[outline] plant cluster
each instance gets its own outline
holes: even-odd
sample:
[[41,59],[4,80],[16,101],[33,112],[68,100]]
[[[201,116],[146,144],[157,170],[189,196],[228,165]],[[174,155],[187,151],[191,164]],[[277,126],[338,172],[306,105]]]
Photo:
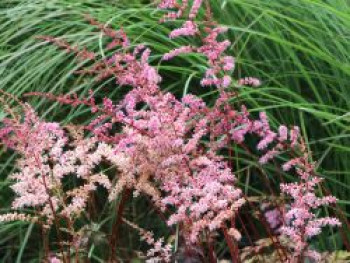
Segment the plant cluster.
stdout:
[[[8,116],[1,121],[0,136],[1,143],[19,155],[15,172],[10,176],[14,181],[11,187],[16,195],[12,205],[13,212],[0,215],[1,223],[18,220],[37,223],[42,229],[44,238],[51,231],[55,231],[59,250],[54,257],[50,252],[53,243],[45,242],[45,259],[54,262],[78,262],[85,255],[88,244],[81,219],[89,221],[88,208],[96,192],[105,192],[109,202],[119,201],[116,220],[110,234],[109,247],[109,262],[117,262],[116,251],[119,225],[125,224],[138,232],[143,240],[151,247],[146,253],[147,262],[169,262],[198,257],[203,261],[216,262],[216,254],[212,244],[214,239],[223,236],[233,262],[239,261],[240,255],[238,243],[248,230],[243,224],[237,224],[242,209],[251,203],[250,197],[245,194],[239,186],[233,162],[232,144],[248,152],[252,150],[259,152],[261,166],[270,163],[276,164],[276,175],[279,166],[294,179],[290,182],[281,181],[280,186],[280,201],[276,208],[265,213],[261,219],[283,262],[302,262],[306,257],[321,262],[321,255],[310,247],[308,241],[320,233],[323,226],[340,226],[340,221],[333,217],[316,215],[322,206],[335,204],[336,198],[330,195],[320,196],[318,187],[322,179],[317,173],[299,129],[282,125],[276,130],[271,128],[266,113],[262,112],[255,118],[244,104],[233,104],[229,101],[245,86],[256,88],[261,84],[258,79],[251,77],[235,80],[231,76],[236,63],[233,57],[225,55],[225,50],[232,44],[227,40],[220,40],[220,35],[227,30],[219,26],[213,20],[208,1],[196,0],[190,1],[162,0],[158,8],[168,10],[161,22],[173,20],[182,21],[182,26],[171,31],[169,38],[186,37],[198,38],[200,44],[182,46],[165,54],[162,60],[168,60],[181,54],[198,53],[206,58],[208,67],[200,85],[214,87],[218,93],[215,105],[209,106],[202,98],[189,94],[179,98],[171,93],[161,90],[160,85],[162,80],[155,67],[149,64],[151,50],[143,45],[132,46],[123,29],[114,30],[99,23],[91,18],[86,18],[110,39],[105,48],[113,54],[105,56],[77,47],[73,47],[61,39],[46,36],[41,38],[75,55],[88,64],[77,73],[94,76],[98,80],[114,77],[116,84],[130,89],[120,101],[115,102],[107,97],[97,104],[93,90],[88,98],[81,98],[76,95],[58,95],[33,92],[26,96],[40,96],[65,104],[74,106],[83,105],[90,108],[94,118],[88,125],[64,125],[42,121],[29,104],[21,104],[23,114],[7,109]],[[175,251],[175,245],[165,242],[165,236],[156,238],[153,233],[122,217],[124,204],[130,196],[150,199],[152,205],[166,222],[171,232],[176,227],[183,246]],[[284,239],[291,241],[288,245],[283,244]]]

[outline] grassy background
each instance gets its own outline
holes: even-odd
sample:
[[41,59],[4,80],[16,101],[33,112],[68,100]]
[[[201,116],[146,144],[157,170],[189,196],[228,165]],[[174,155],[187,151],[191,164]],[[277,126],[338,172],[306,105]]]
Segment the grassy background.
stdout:
[[[281,123],[300,126],[319,168],[319,173],[326,178],[326,187],[339,198],[339,204],[347,217],[350,212],[350,137],[350,2],[346,0],[286,0],[270,1],[248,0],[212,1],[214,16],[221,24],[229,27],[228,37],[233,42],[228,52],[237,58],[236,77],[255,76],[262,80],[263,86],[257,89],[243,89],[237,99],[249,105],[252,112],[266,110],[275,126]],[[98,52],[104,38],[82,19],[82,14],[89,14],[102,22],[117,27],[123,26],[133,43],[146,43],[153,50],[152,63],[157,66],[165,80],[161,87],[180,95],[190,92],[212,99],[213,91],[197,85],[205,69],[204,59],[198,56],[181,57],[166,63],[161,63],[159,57],[165,52],[188,41],[184,39],[170,41],[166,36],[172,26],[156,23],[162,14],[144,1],[108,1],[86,0],[82,1],[56,0],[1,0],[0,5],[0,88],[19,97],[24,93],[31,91],[51,92],[57,94],[75,92],[84,96],[92,88],[99,91],[101,98],[106,95],[117,100],[122,92],[119,87],[115,87],[112,79],[100,84],[73,74],[78,67],[73,58],[35,39],[39,35],[60,36],[72,43],[87,46]],[[15,257],[21,262],[22,253],[28,260],[31,256],[26,242],[30,239],[33,228],[17,223],[0,226],[0,258],[11,263]],[[32,99],[31,102],[45,119],[79,123],[87,121],[86,108],[62,108],[41,99]],[[0,173],[0,211],[8,211],[12,193],[8,190],[9,182],[6,178],[13,168],[13,156],[1,152]],[[338,232],[330,235],[328,231],[324,242],[314,243],[322,249],[343,248]],[[254,183],[249,186],[245,181],[242,186],[255,188]]]

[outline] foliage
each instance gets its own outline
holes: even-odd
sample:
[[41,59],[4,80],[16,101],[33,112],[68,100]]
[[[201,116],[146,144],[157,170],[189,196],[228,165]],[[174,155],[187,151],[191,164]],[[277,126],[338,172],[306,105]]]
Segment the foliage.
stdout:
[[[347,54],[349,19],[345,12],[350,8],[345,1],[339,1],[335,4],[306,1],[293,1],[292,7],[285,5],[283,1],[263,3],[259,1],[222,1],[212,9],[214,14],[225,14],[220,16],[221,23],[229,25],[228,37],[236,40],[229,49],[235,56],[237,64],[236,77],[259,76],[263,81],[263,86],[257,89],[242,88],[238,95],[231,98],[231,102],[245,102],[252,113],[267,109],[274,117],[272,125],[282,122],[292,124],[301,124],[302,130],[306,137],[308,145],[317,157],[323,176],[327,178],[330,191],[340,198],[339,203],[345,206],[348,193],[348,189],[346,176],[349,170],[347,161],[349,143],[347,137],[348,88],[349,63]],[[144,6],[127,7],[123,4],[98,4],[93,1],[81,3],[72,3],[68,1],[60,1],[49,3],[39,1],[35,4],[19,1],[2,4],[2,28],[9,28],[0,35],[2,40],[1,53],[1,89],[19,96],[27,92],[36,91],[38,87],[55,94],[74,92],[86,97],[90,87],[99,92],[97,99],[102,98],[107,94],[113,100],[119,101],[125,92],[120,88],[113,88],[113,79],[97,83],[90,79],[83,79],[72,74],[78,67],[63,55],[52,48],[42,47],[43,43],[32,37],[38,35],[64,36],[71,43],[78,42],[84,44],[104,57],[106,51],[102,48],[105,40],[101,35],[91,34],[91,28],[82,22],[81,14],[88,12],[102,21],[122,25],[134,43],[146,43],[152,50],[154,55],[150,57],[150,63],[159,61],[160,55],[185,43],[198,44],[197,40],[169,40],[164,36],[169,33],[168,25],[160,25],[155,22],[161,17],[152,7]],[[209,92],[200,87],[199,82],[206,69],[204,57],[196,54],[177,58],[169,62],[161,62],[158,67],[160,73],[163,77],[162,88],[173,91],[177,95],[184,95],[190,92],[201,95],[210,104],[216,96],[214,88]],[[245,181],[238,180],[239,185],[244,188],[246,193],[262,194],[263,190],[256,175],[257,161],[248,156],[255,156],[236,149],[237,178],[249,178]],[[37,99],[33,101],[44,117],[49,119],[57,116],[65,122],[89,123],[89,115],[84,107],[67,108],[57,107],[42,100]],[[19,237],[21,230],[16,222],[1,229],[13,235],[8,236],[14,240]],[[330,238],[334,245],[341,246],[340,232],[336,231]],[[11,157],[1,169],[5,178],[11,169]],[[330,248],[325,238],[313,244],[319,247]],[[13,256],[6,248],[4,257],[12,260]],[[19,261],[26,243],[23,242],[18,257]],[[272,166],[265,169],[270,172],[276,169]],[[25,242],[33,228],[28,229]],[[95,48],[95,40],[99,41],[99,48]],[[3,199],[8,201],[8,194],[4,193]],[[9,245],[7,238],[0,242]],[[47,110],[43,113],[44,105],[48,105]],[[9,182],[5,181],[2,185],[7,186]],[[94,232],[99,233],[100,226]]]

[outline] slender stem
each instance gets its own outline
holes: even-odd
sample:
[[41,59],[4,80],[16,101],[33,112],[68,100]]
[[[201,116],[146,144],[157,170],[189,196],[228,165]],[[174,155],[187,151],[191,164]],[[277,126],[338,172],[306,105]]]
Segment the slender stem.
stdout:
[[[250,235],[246,227],[245,226],[245,222],[243,222],[243,221],[240,214],[238,213],[237,212],[237,216],[239,220],[241,223],[243,229],[249,241],[251,246],[254,246],[254,243],[250,236]],[[256,260],[257,258],[258,262],[261,262],[260,256],[255,250],[254,248],[253,250],[253,252],[256,256]],[[265,262],[264,258],[263,257],[263,262]]]
[[[272,233],[269,225],[266,220],[266,219],[259,209],[256,209],[256,208],[249,200],[244,194],[243,196],[250,207],[251,207],[257,211],[260,219],[266,230],[269,237],[273,243],[274,246],[280,258],[281,262],[284,262],[284,259],[287,259],[288,257],[286,252],[284,248],[281,244],[276,236]],[[282,255],[281,253],[282,250]]]
[[226,242],[229,248],[230,253],[232,262],[236,262],[239,263],[240,261],[238,254],[237,248],[235,244],[234,244],[232,239],[230,235],[228,234],[227,227],[223,225],[222,228]]
[[[57,233],[59,246],[61,251],[63,263],[67,263],[66,258],[64,254],[64,250],[63,246],[61,233],[59,229],[59,223],[56,212],[54,208],[50,193],[49,189],[48,189],[45,177],[42,173],[41,175],[42,179],[45,190],[47,192],[49,205],[53,215],[56,229]],[[35,159],[37,163],[39,168],[41,169],[41,162],[39,162],[38,157],[39,156],[35,156]]]
[[209,232],[207,232],[206,235],[207,239],[207,243],[209,252],[208,251],[209,255],[209,262],[211,263],[215,263],[217,262],[214,249],[212,242],[212,240]]
[[112,228],[112,234],[110,240],[110,245],[111,253],[109,259],[110,257],[110,262],[117,262],[116,257],[116,246],[118,238],[118,233],[119,227],[122,222],[122,217],[123,211],[125,207],[125,204],[131,193],[131,189],[127,189],[123,191],[123,192],[121,200],[119,203],[117,211],[117,218]]
[[47,232],[43,224],[41,226],[42,237],[44,249],[44,256],[45,260],[47,260],[49,256],[50,251],[49,250],[49,245],[47,237]]

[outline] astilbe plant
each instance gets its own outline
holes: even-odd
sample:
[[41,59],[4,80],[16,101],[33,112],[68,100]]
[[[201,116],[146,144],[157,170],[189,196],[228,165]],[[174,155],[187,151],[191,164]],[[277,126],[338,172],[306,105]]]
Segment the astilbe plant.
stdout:
[[[215,262],[215,252],[211,242],[219,231],[223,234],[233,261],[239,260],[238,243],[244,233],[235,223],[243,206],[251,201],[238,186],[232,163],[225,156],[224,152],[230,152],[233,144],[248,151],[248,142],[254,136],[258,141],[255,150],[260,152],[260,165],[275,161],[280,154],[289,160],[282,165],[284,171],[290,171],[295,181],[280,184],[283,202],[273,213],[266,214],[266,227],[274,228],[282,224],[273,235],[274,240],[288,238],[294,244],[285,248],[279,260],[286,262],[299,262],[308,257],[320,262],[320,255],[309,248],[308,239],[320,233],[323,226],[340,226],[339,220],[332,217],[317,218],[316,211],[322,206],[336,203],[336,198],[332,196],[318,197],[316,188],[321,181],[316,172],[298,128],[294,127],[290,129],[282,125],[276,132],[271,128],[265,113],[261,112],[258,118],[252,117],[245,105],[234,105],[229,101],[243,85],[256,87],[260,85],[259,79],[249,77],[232,82],[231,75],[234,68],[234,58],[223,53],[231,43],[227,40],[219,41],[217,36],[227,30],[216,25],[212,20],[209,4],[197,0],[190,2],[186,1],[162,0],[158,7],[169,10],[161,22],[184,18],[183,26],[170,32],[170,38],[181,37],[199,37],[202,43],[199,47],[184,46],[171,51],[163,56],[164,61],[180,54],[194,52],[205,55],[209,66],[201,82],[202,86],[215,86],[219,94],[214,106],[210,107],[200,98],[189,94],[180,99],[160,89],[161,78],[155,68],[148,63],[151,51],[142,44],[132,48],[124,31],[109,28],[88,17],[90,23],[98,27],[111,40],[105,48],[113,50],[113,54],[100,59],[97,53],[71,46],[63,40],[50,37],[40,37],[69,52],[75,53],[80,59],[89,61],[90,66],[77,72],[95,76],[98,80],[113,77],[118,85],[132,87],[130,91],[117,103],[106,97],[101,104],[96,103],[92,91],[90,97],[82,99],[75,95],[57,95],[34,92],[27,96],[36,95],[74,106],[84,105],[90,108],[95,117],[87,126],[63,126],[41,120],[29,105],[21,105],[25,116],[16,115],[3,120],[0,135],[1,143],[18,153],[17,171],[10,177],[15,180],[11,187],[16,195],[12,205],[14,212],[0,216],[2,222],[18,220],[39,223],[46,233],[52,228],[56,228],[60,251],[50,262],[69,262],[74,254],[77,262],[86,247],[82,232],[83,227],[76,223],[78,219],[88,217],[86,211],[93,193],[105,189],[111,202],[122,196],[121,203],[130,195],[150,198],[155,208],[165,217],[169,227],[178,226],[185,247],[182,258],[191,256],[191,248],[198,248],[205,239],[210,250],[205,253],[211,262]],[[146,255],[149,262],[169,262],[174,258],[171,244],[165,244],[163,236],[156,240],[153,234],[122,217],[123,203],[118,208],[117,219],[110,238],[110,262],[116,261],[115,248],[119,224],[125,224],[136,230],[151,248]],[[115,169],[115,175],[106,175],[99,167],[103,164]],[[202,8],[205,13],[204,21],[196,21]],[[46,259],[49,259],[50,244],[46,244]],[[64,183],[70,179],[75,179],[75,184]],[[24,213],[28,208],[32,208],[31,213]]]

